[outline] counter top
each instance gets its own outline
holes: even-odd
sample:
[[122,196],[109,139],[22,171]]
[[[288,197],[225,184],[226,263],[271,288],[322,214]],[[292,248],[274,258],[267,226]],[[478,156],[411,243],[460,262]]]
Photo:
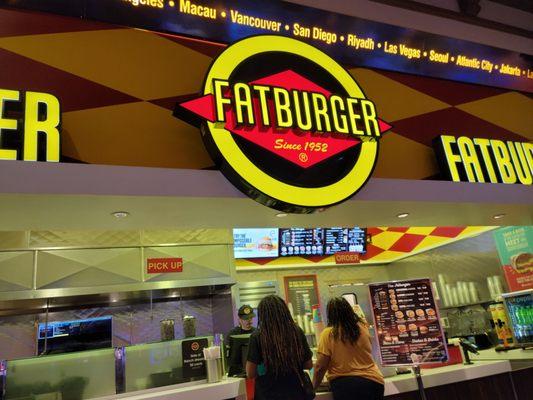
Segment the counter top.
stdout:
[[[422,369],[422,379],[425,387],[428,388],[443,385],[495,375],[511,371],[511,366],[509,361],[501,360],[503,361],[479,361],[467,366],[460,364],[452,365],[438,368],[426,369]],[[410,373],[385,378],[385,396],[390,395],[414,391],[418,390],[414,374]],[[317,394],[316,399],[323,400],[328,400],[333,399],[331,393],[327,392]]]
[[[97,400],[118,400],[122,399],[133,400],[168,400],[172,399],[187,400],[219,400],[231,398],[237,398],[237,400],[246,400],[245,380],[238,378],[228,378],[218,383],[209,384],[205,382],[175,385],[98,398]],[[461,364],[429,369],[422,369],[422,379],[425,387],[427,388],[496,375],[511,371],[511,363],[507,360],[497,360],[493,361],[477,361],[473,364],[466,366]],[[418,390],[414,375],[410,373],[385,378],[385,396]],[[319,400],[332,400],[332,394],[328,392],[321,392],[315,398]]]
[[121,399],[134,400],[177,400],[220,400],[232,398],[239,400],[246,400],[246,389],[245,380],[241,378],[227,378],[217,383],[208,383],[205,381],[167,386],[139,391],[110,396],[101,397],[96,400],[117,400]]
[[533,349],[530,348],[526,350],[522,349],[515,349],[507,351],[500,351],[498,352],[493,349],[480,350],[478,355],[472,353],[469,357],[473,360],[517,360],[524,361],[529,360],[533,362]]

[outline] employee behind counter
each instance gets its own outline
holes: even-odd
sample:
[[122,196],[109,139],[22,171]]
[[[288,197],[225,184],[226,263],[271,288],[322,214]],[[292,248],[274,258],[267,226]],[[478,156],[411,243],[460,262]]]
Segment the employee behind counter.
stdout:
[[235,327],[226,335],[226,355],[228,362],[228,376],[240,376],[245,377],[246,373],[244,369],[244,362],[247,356],[247,348],[249,336],[256,330],[252,325],[254,316],[253,308],[249,305],[243,305],[238,309],[239,325]]

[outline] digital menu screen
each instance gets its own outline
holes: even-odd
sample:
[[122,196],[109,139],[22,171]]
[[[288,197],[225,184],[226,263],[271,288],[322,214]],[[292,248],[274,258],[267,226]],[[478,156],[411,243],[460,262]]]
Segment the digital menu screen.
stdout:
[[251,228],[249,229],[233,229],[234,251],[234,258],[274,258],[279,256],[278,237],[278,228]]
[[366,252],[366,230],[358,227],[352,228],[335,227],[333,228],[328,228],[324,229],[325,255],[331,255],[340,252],[349,252],[362,253]]
[[54,354],[102,348],[108,348],[112,346],[112,316],[104,316],[95,318],[67,321],[60,321],[45,323],[39,323],[37,335],[37,348],[38,354]]
[[444,335],[440,324],[431,286],[431,281],[427,279],[416,279],[418,280],[398,281],[379,283],[369,285],[373,315],[380,353],[382,366],[409,365],[445,362],[448,358]]
[[324,250],[323,241],[324,230],[321,228],[282,228],[279,230],[280,252],[280,256],[305,256],[322,255]]

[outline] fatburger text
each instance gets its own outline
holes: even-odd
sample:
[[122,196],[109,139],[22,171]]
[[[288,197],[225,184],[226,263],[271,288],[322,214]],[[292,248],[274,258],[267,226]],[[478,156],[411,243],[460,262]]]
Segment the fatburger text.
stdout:
[[237,125],[256,125],[261,124],[266,127],[287,128],[297,128],[304,132],[310,131],[317,132],[333,132],[351,135],[381,137],[376,109],[371,101],[360,98],[344,97],[334,94],[329,97],[321,93],[298,90],[288,90],[284,88],[255,84],[249,84],[240,82],[233,84],[225,80],[213,80],[213,87],[216,122],[226,122],[226,110],[229,105],[233,109]]

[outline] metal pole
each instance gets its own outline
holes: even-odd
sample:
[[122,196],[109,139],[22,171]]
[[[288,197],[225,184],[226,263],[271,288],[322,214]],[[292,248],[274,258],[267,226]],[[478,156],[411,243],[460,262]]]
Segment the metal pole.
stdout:
[[48,337],[49,308],[49,299],[47,299],[46,304],[45,323],[44,332],[45,330],[44,347],[42,353],[38,354],[39,356],[48,354],[47,353]]
[[415,364],[412,368],[416,378],[418,389],[420,395],[420,399],[423,400],[427,400],[421,374],[420,366]]
[[125,392],[125,360],[126,356],[124,347],[115,348],[115,382],[116,394],[120,394]]

